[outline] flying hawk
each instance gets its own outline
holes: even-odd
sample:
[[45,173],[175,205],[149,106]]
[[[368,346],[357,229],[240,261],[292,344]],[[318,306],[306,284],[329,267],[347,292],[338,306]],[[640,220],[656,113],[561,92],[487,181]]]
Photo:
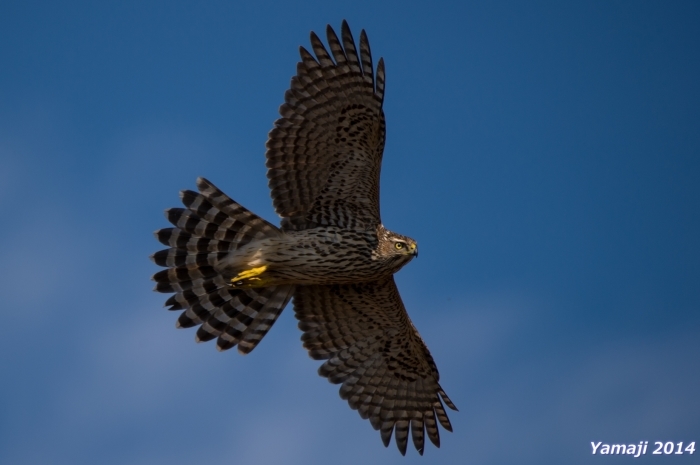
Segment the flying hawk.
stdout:
[[318,373],[340,386],[340,396],[379,432],[386,447],[393,433],[400,452],[405,455],[409,432],[420,455],[424,450],[424,433],[439,448],[438,422],[449,431],[453,431],[443,405],[456,409],[439,384],[439,374],[430,352],[408,316],[392,275],[419,254],[415,240],[386,229],[381,222],[379,203],[380,170],[385,138],[385,121],[382,108],[385,88],[385,70],[382,58],[374,69],[367,35],[362,30],[358,50],[345,20],[339,38],[330,26],[326,27],[330,54],[316,34],[311,33],[312,54],[301,46],[301,59],[266,145],[266,166],[274,206],[282,221],[278,228],[236,203],[206,179],[197,179],[198,192],[184,190],[180,195],[185,208],[168,208],[165,216],[175,227],[157,230],[155,236],[168,248],[151,255],[155,264],[168,268],[153,275],[157,292],[174,293],[166,303],[170,310],[181,310],[176,326],[185,328],[200,325],[195,337],[198,342],[216,339],[219,351],[238,346],[239,353],[248,354],[260,342],[292,297],[304,345],[313,359],[325,360]]

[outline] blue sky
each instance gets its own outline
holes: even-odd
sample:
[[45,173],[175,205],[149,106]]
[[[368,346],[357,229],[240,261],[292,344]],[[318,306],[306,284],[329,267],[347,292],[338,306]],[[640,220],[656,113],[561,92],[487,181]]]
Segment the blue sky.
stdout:
[[[700,181],[700,9],[695,2],[303,2],[6,2],[0,5],[0,206],[4,214],[0,236],[0,312],[0,462],[17,464],[288,463],[434,463],[599,463],[604,459],[591,455],[590,443],[700,442]],[[159,269],[146,258],[160,248],[151,231],[167,225],[161,210],[178,204],[178,190],[193,187],[196,176],[206,176],[240,203],[276,223],[265,178],[264,144],[310,31],[322,32],[328,22],[337,28],[345,17],[356,36],[366,28],[374,55],[386,59],[388,136],[382,174],[382,214],[386,227],[417,239],[422,254],[396,276],[405,304],[438,363],[443,387],[461,410],[450,414],[455,433],[442,432],[442,449],[426,446],[425,457],[384,448],[377,433],[338,397],[337,388],[315,374],[319,363],[307,357],[290,307],[253,354],[217,353],[213,343],[194,344],[194,330],[175,330],[176,315],[161,308],[165,297],[152,292],[149,276]],[[652,456],[650,451],[639,463],[692,463],[698,456]]]

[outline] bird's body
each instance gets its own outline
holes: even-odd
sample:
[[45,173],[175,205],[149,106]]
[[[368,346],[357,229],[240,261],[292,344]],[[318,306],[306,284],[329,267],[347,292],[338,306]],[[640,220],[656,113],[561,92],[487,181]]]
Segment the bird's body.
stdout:
[[386,131],[382,106],[384,94],[384,63],[380,60],[375,73],[367,38],[362,30],[358,53],[347,23],[343,22],[341,41],[330,27],[327,31],[331,55],[315,34],[310,35],[315,57],[301,47],[301,60],[266,146],[268,175],[274,205],[282,220],[279,229],[238,204],[205,179],[197,179],[199,192],[185,190],[180,195],[185,208],[166,209],[166,216],[174,227],[156,231],[157,240],[170,247],[151,256],[156,264],[168,268],[155,274],[156,291],[174,293],[165,303],[172,310],[181,310],[178,327],[199,326],[196,341],[216,340],[220,351],[237,346],[240,353],[247,354],[260,342],[292,297],[305,348],[313,358],[326,360],[318,373],[341,386],[340,395],[379,431],[386,446],[394,432],[399,451],[405,453],[409,431],[419,453],[423,454],[424,432],[439,447],[438,423],[452,430],[441,401],[455,408],[440,386],[438,371],[426,346],[407,315],[392,276],[418,254],[416,241],[385,229],[379,216],[379,175]]
[[[329,284],[345,284],[375,280],[391,276],[414,257],[417,249],[414,242],[408,238],[387,231],[381,226],[375,230],[353,230],[330,226],[298,231],[281,231],[276,235],[251,242],[232,252],[217,262],[216,269],[231,282],[233,287],[261,287],[286,284],[308,285],[322,283]],[[392,242],[388,250],[381,241]],[[397,252],[396,243],[405,244]]]

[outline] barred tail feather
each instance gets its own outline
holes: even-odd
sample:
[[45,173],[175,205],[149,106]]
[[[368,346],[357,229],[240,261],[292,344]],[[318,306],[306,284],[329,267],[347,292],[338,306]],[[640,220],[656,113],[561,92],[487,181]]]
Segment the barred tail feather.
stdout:
[[184,190],[180,196],[185,208],[173,208],[166,210],[166,217],[175,227],[156,230],[155,235],[159,242],[170,247],[155,253],[150,257],[156,264],[168,268],[155,274],[152,279],[156,282],[155,291],[174,294],[164,304],[171,310],[183,310],[177,322],[177,327],[190,327],[201,325],[197,332],[196,341],[201,342],[217,338],[217,349],[226,350],[237,345],[240,353],[246,354],[253,350],[271,327],[290,299],[295,286],[277,286],[255,289],[233,289],[216,268],[216,264],[230,252],[254,240],[279,234],[279,229],[238,204],[204,178],[197,178],[198,192]]

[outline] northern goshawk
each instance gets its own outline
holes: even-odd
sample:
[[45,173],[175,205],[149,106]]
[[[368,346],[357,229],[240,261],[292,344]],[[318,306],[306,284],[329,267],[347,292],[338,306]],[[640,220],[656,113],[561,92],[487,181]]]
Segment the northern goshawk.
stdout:
[[196,334],[197,341],[217,340],[217,349],[224,350],[237,346],[240,353],[247,354],[259,343],[292,297],[304,345],[313,359],[325,360],[318,373],[341,386],[340,395],[379,431],[386,446],[393,432],[400,452],[405,455],[409,430],[418,453],[423,454],[424,434],[439,448],[438,421],[446,430],[452,430],[442,402],[457,410],[439,384],[439,373],[429,351],[405,310],[392,275],[418,254],[416,241],[387,229],[381,224],[379,204],[380,170],[385,138],[385,122],[382,108],[385,83],[384,61],[380,58],[375,71],[366,34],[363,29],[357,50],[348,25],[344,20],[340,39],[328,25],[329,53],[315,33],[311,33],[312,54],[301,46],[301,59],[266,145],[268,176],[274,206],[282,221],[278,228],[244,208],[203,178],[197,179],[198,192],[186,190],[180,194],[185,208],[169,208],[165,214],[174,227],[157,230],[155,236],[168,248],[151,255],[156,264],[168,268],[153,275],[158,292],[175,293],[165,303],[172,310],[182,310],[177,327],[200,326]]

